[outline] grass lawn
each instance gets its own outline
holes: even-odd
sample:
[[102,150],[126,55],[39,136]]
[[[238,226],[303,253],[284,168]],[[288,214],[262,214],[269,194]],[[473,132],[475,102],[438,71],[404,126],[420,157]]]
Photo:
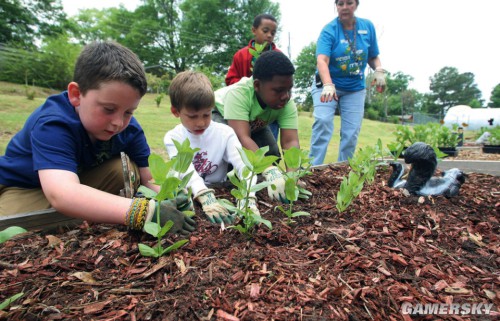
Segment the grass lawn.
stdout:
[[[0,155],[5,154],[5,149],[11,137],[20,130],[30,113],[44,102],[47,96],[52,92],[42,89],[37,89],[35,99],[30,101],[26,97],[23,86],[0,82],[0,128]],[[158,109],[154,100],[157,94],[147,94],[141,101],[140,105],[135,115],[143,128],[149,143],[153,152],[166,156],[166,152],[163,146],[163,137],[165,133],[179,123],[178,118],[173,117],[170,112],[168,96],[163,99]],[[358,142],[358,147],[375,145],[379,137],[385,145],[394,139],[392,135],[396,125],[364,119]],[[301,112],[299,116],[299,134],[301,149],[309,150],[312,125],[314,120],[310,112]],[[329,163],[337,160],[340,137],[339,133],[340,127],[340,117],[335,118],[335,129],[325,161]]]

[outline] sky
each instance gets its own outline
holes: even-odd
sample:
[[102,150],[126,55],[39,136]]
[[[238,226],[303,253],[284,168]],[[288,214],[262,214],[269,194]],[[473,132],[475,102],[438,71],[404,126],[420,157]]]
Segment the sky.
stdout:
[[[475,75],[475,82],[482,93],[482,98],[488,103],[493,88],[500,83],[500,68],[497,60],[500,56],[500,20],[498,16],[500,9],[500,0],[360,0],[356,16],[371,20],[376,28],[381,60],[384,69],[392,73],[400,71],[415,78],[408,86],[424,93],[429,92],[430,78],[445,66],[457,68],[459,73],[470,72]],[[291,58],[295,59],[303,47],[317,40],[322,28],[337,16],[334,0],[272,0],[280,4],[281,16],[279,23],[281,30],[277,46],[287,54],[290,48]],[[115,7],[122,3],[128,10],[133,10],[141,1],[135,0],[88,0],[84,1],[62,0],[65,11],[71,16],[77,13],[77,9]]]

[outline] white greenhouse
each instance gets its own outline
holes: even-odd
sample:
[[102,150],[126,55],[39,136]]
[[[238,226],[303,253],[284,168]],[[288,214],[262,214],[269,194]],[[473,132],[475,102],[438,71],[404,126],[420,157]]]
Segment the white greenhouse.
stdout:
[[[477,130],[481,128],[481,127],[492,128],[500,124],[500,108],[472,108],[468,106],[464,105],[459,105],[450,108],[446,114],[444,118],[444,123],[447,127],[451,127],[455,124],[457,124],[461,127],[464,127],[464,130]],[[463,126],[462,124],[467,124],[467,126]]]

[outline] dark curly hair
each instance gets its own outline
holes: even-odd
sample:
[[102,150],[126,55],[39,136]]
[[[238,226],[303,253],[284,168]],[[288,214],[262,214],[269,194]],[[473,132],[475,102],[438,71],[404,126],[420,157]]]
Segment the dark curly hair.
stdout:
[[271,80],[275,76],[290,76],[295,73],[295,69],[293,65],[286,55],[281,52],[277,51],[266,51],[259,56],[254,65],[253,78],[258,79],[262,81],[266,81]]

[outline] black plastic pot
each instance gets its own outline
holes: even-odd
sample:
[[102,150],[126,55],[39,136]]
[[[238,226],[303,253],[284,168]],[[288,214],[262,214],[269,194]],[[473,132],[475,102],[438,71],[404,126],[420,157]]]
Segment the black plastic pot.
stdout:
[[483,153],[487,153],[500,154],[500,145],[484,145],[482,149]]
[[455,157],[458,155],[458,150],[457,152],[456,148],[444,147],[439,147],[439,150],[444,153],[448,155],[448,156]]

